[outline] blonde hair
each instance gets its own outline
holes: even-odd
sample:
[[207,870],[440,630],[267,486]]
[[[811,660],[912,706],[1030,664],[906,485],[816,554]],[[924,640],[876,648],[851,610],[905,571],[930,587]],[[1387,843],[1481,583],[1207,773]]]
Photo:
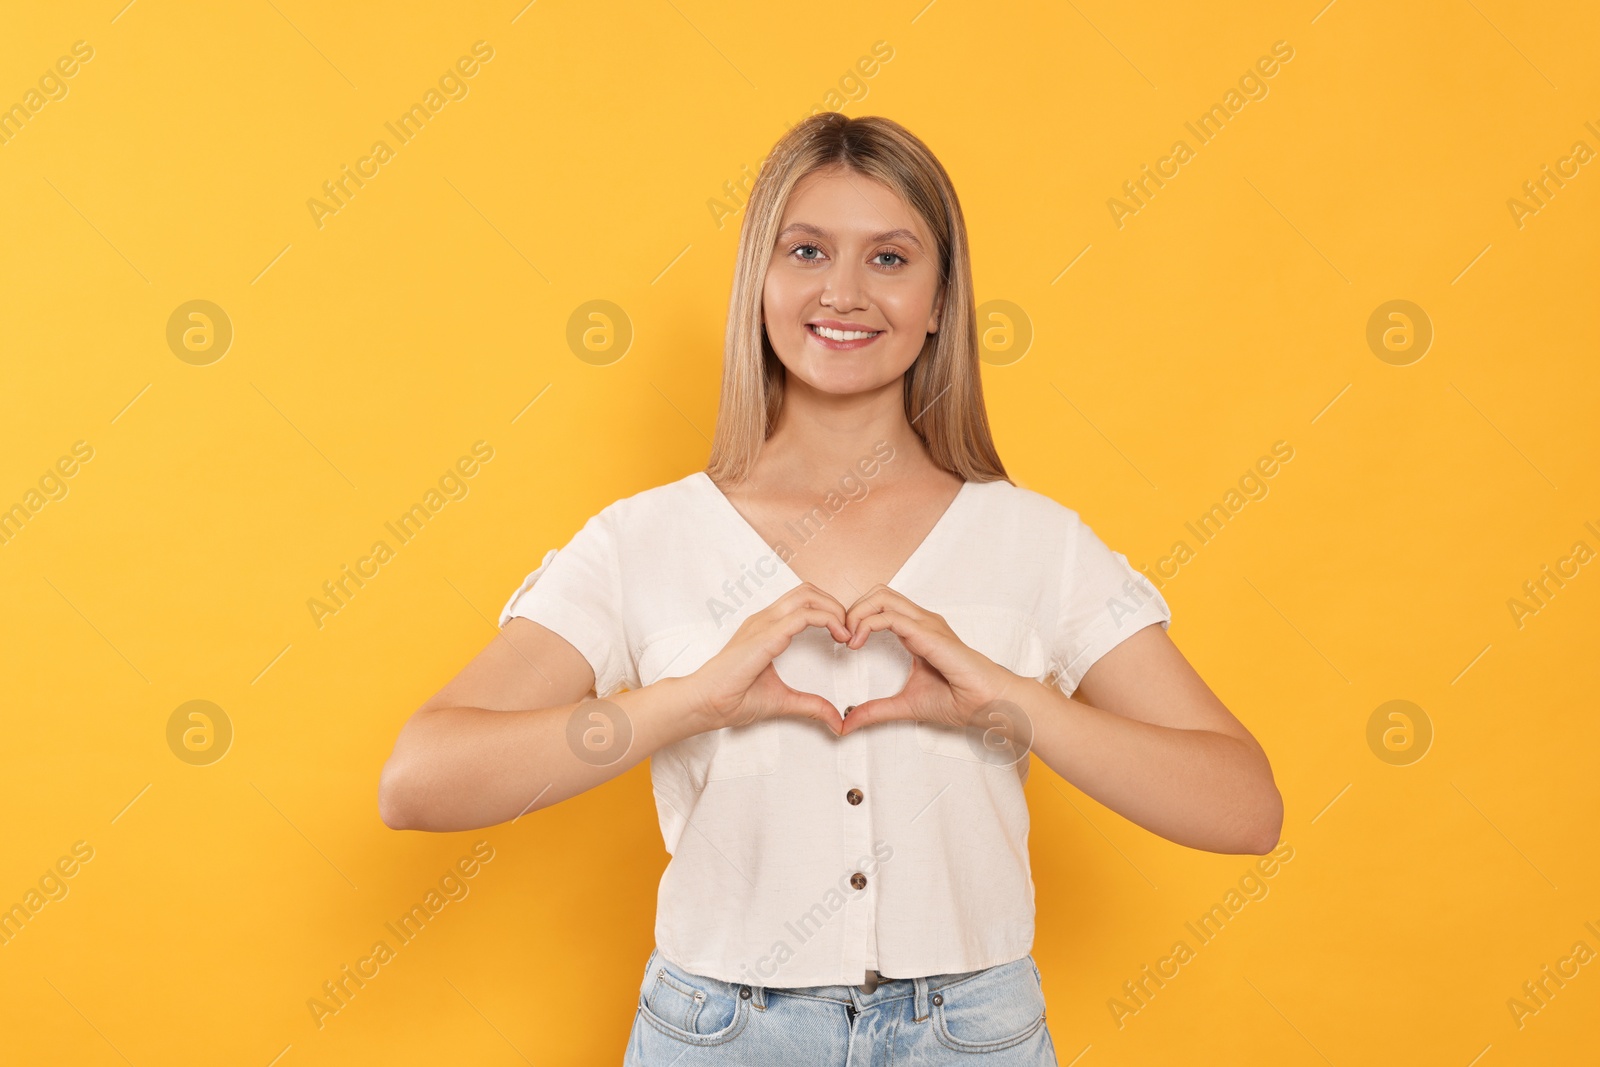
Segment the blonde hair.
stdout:
[[780,139],[761,167],[742,220],[726,333],[720,408],[706,473],[719,485],[743,481],[773,428],[784,397],[785,371],[760,324],[764,283],[784,210],[793,187],[810,172],[838,164],[893,189],[920,215],[936,240],[944,300],[937,329],[903,377],[906,418],[936,465],[969,481],[1008,480],[990,434],[982,393],[974,297],[966,229],[954,187],[941,164],[924,143],[895,121],[875,116],[852,118],[830,111],[799,122]]

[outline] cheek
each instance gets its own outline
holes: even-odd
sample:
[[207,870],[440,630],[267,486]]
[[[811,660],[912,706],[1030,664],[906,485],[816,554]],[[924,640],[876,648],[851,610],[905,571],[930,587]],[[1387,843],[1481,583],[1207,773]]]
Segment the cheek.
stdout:
[[897,334],[906,335],[917,335],[925,332],[928,318],[932,310],[932,296],[920,293],[898,293],[886,298],[879,306]]
[[803,338],[805,332],[803,321],[818,308],[816,295],[810,291],[792,284],[781,283],[764,291],[762,310],[762,319],[769,336],[775,340],[782,337],[784,343],[791,346]]
[[795,281],[776,271],[771,271],[767,276],[763,290],[763,305],[770,319],[794,308],[801,298],[800,288]]

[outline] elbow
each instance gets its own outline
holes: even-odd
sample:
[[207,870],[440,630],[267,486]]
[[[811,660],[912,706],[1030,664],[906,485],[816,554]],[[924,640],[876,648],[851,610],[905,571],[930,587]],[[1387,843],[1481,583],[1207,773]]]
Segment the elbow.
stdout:
[[1249,783],[1240,799],[1239,839],[1237,845],[1242,854],[1265,855],[1278,848],[1284,820],[1284,802],[1265,752],[1251,737],[1246,744],[1254,753],[1257,766],[1245,777]]
[[416,825],[411,816],[407,786],[408,782],[402,765],[396,756],[392,755],[385,765],[380,776],[378,795],[378,806],[380,819],[389,828],[395,830],[415,829]]
[[1269,781],[1268,788],[1270,795],[1258,808],[1255,832],[1252,836],[1252,844],[1247,850],[1250,854],[1264,855],[1273,851],[1279,845],[1284,818],[1284,807],[1281,794],[1274,784]]
[[381,771],[378,792],[378,806],[380,819],[388,828],[396,830],[417,830],[428,829],[417,813],[426,806],[419,802],[419,795],[427,792],[427,747],[417,735],[418,723],[427,714],[424,708],[414,714],[401,729],[392,750]]

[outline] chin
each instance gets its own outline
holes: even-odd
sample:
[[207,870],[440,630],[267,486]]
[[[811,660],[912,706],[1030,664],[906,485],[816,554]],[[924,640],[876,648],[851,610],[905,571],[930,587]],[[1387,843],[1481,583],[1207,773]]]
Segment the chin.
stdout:
[[859,353],[806,351],[797,359],[787,357],[780,353],[779,359],[789,375],[803,380],[819,390],[856,392],[880,387],[907,372],[915,362],[917,352],[902,360],[887,353],[873,353],[870,358]]
[[829,368],[818,373],[803,373],[795,375],[815,391],[832,395],[847,396],[876,390],[894,381],[897,376],[888,376],[872,373],[840,373],[838,368]]

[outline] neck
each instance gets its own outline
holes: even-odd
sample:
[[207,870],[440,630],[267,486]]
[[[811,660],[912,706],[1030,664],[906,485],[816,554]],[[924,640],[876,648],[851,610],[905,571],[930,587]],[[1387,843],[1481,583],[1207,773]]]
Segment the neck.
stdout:
[[925,446],[910,425],[904,410],[902,377],[877,388],[853,394],[822,393],[790,376],[774,431],[763,446],[748,480],[756,485],[815,486],[835,483],[843,473],[873,470],[877,484],[892,484],[932,468]]

